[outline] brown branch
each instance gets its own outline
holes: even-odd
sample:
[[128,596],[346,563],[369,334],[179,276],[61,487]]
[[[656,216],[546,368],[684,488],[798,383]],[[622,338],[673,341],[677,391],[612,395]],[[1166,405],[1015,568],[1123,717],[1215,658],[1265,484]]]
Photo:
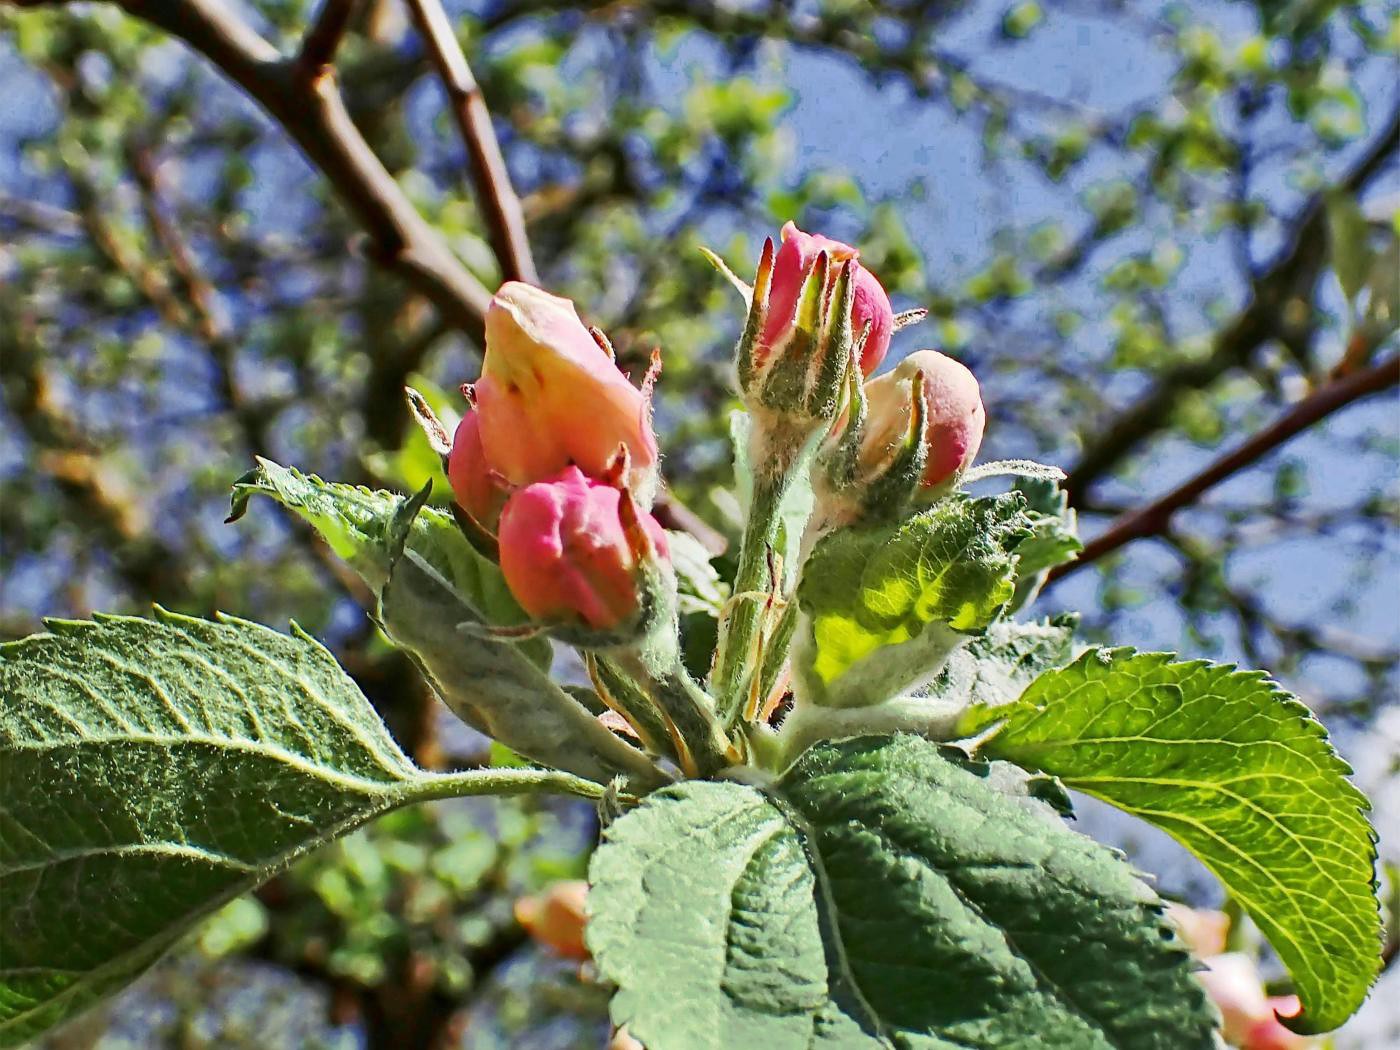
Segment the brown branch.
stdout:
[[[298,58],[286,59],[220,0],[113,0],[127,12],[182,39],[260,104],[288,133],[364,227],[373,242],[373,258],[431,300],[450,323],[478,339],[491,294],[450,251],[440,235],[421,216],[368,145],[350,117],[330,67],[309,74]],[[21,6],[50,6],[68,0],[14,0]]]
[[1239,447],[1151,504],[1122,516],[1086,545],[1077,561],[1059,567],[1050,574],[1050,582],[1064,578],[1134,540],[1161,534],[1166,530],[1176,512],[1192,504],[1216,485],[1259,460],[1297,434],[1351,403],[1400,384],[1400,356],[1395,356],[1368,369],[1351,374],[1324,387],[1298,403],[1280,418]]
[[477,202],[487,227],[496,258],[506,279],[538,284],[539,280],[527,235],[521,204],[515,191],[497,139],[486,102],[439,0],[406,0],[448,97],[450,108],[470,157]]
[[305,72],[312,76],[320,75],[323,70],[331,64],[347,30],[356,5],[356,0],[323,0],[320,10],[303,38],[298,61]]
[[[1291,242],[1255,283],[1250,301],[1215,338],[1212,352],[1200,360],[1185,362],[1165,372],[1151,391],[1105,426],[1097,429],[1102,436],[1085,450],[1063,484],[1073,505],[1078,506],[1092,485],[1107,475],[1168,423],[1183,393],[1207,387],[1232,369],[1246,364],[1272,338],[1297,337],[1297,329],[1286,322],[1290,302],[1309,298],[1327,257],[1326,211],[1324,194],[1312,197],[1294,221]],[[1353,192],[1365,186],[1392,159],[1400,141],[1400,107],[1393,111],[1384,131],[1374,140],[1339,185]]]

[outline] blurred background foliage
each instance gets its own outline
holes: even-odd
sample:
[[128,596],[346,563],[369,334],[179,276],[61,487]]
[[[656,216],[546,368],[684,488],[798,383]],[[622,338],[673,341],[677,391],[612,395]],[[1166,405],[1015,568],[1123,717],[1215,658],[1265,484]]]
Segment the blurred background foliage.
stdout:
[[[927,306],[930,321],[897,336],[892,359],[929,344],[960,356],[981,378],[991,420],[983,458],[1030,455],[1062,466],[1085,535],[1169,490],[1307,395],[1396,352],[1400,10],[1392,3],[1075,0],[762,0],[575,3],[465,1],[445,5],[491,108],[545,284],[576,299],[638,376],[655,345],[665,355],[658,418],[673,493],[723,535],[735,530],[726,424],[739,301],[697,251],[708,244],[742,274],[786,218],[856,243],[901,307]],[[111,4],[0,6],[0,629],[7,638],[40,629],[39,617],[165,606],[202,615],[221,608],[276,625],[293,617],[332,646],[420,763],[453,768],[487,760],[482,741],[448,723],[412,668],[371,629],[356,585],[307,531],[268,511],[225,527],[228,487],[258,453],[338,480],[413,489],[437,467],[405,415],[400,388],[410,380],[452,414],[480,356],[475,339],[377,261],[373,245],[275,121],[185,46]],[[510,911],[516,896],[583,870],[594,817],[576,807],[507,802],[434,806],[392,817],[320,854],[224,914],[130,996],[51,1041],[53,1046],[598,1046],[606,1036],[601,991],[528,941]],[[1395,717],[1400,655],[1400,413],[1391,387],[1270,452],[1141,539],[1051,586],[1042,610],[1082,609],[1087,635],[1268,667],[1324,717],[1377,800],[1383,854],[1400,862],[1400,733]],[[439,81],[400,0],[361,0],[336,62],[354,124],[406,194],[485,287],[502,279]],[[1130,847],[1170,894],[1209,896],[1209,881],[1155,838],[1111,824],[1090,806],[1081,822]],[[302,0],[227,4],[284,54],[294,54],[315,10]],[[1396,1019],[1372,1008],[1346,1038],[1365,1046]]]

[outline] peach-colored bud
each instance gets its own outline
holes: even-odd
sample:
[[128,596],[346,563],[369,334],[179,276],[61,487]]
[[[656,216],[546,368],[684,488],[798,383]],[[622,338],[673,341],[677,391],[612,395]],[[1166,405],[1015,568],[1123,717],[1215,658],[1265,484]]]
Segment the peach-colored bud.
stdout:
[[972,463],[980,447],[985,423],[985,413],[976,379],[964,365],[934,350],[922,350],[908,356],[892,371],[865,384],[868,411],[859,457],[862,473],[877,473],[895,454],[910,431],[915,373],[922,372],[926,412],[923,438],[927,457],[920,484],[923,489],[935,489]]
[[568,959],[585,960],[591,956],[583,941],[586,918],[585,906],[588,889],[587,883],[581,880],[564,880],[552,884],[539,894],[520,898],[515,902],[514,913],[518,922],[535,941],[555,953]]
[[655,487],[657,447],[651,424],[648,397],[632,385],[580,320],[572,302],[519,282],[508,282],[497,291],[486,316],[486,348],[482,377],[473,387],[487,462],[513,485],[525,485],[554,475],[572,463],[593,477],[604,474],[621,444],[627,448],[630,462],[629,487],[648,505]]
[[456,430],[447,463],[448,478],[457,503],[471,518],[488,531],[494,531],[511,487],[487,462],[481,441],[479,414],[470,410],[462,419]]
[[621,502],[628,497],[614,486],[589,478],[572,465],[549,481],[537,482],[515,491],[501,514],[498,537],[501,568],[512,594],[530,616],[540,621],[610,630],[633,621],[640,611],[646,561],[669,559],[664,531],[650,514],[638,511],[630,518]]
[[[859,251],[841,242],[800,231],[793,222],[787,222],[781,231],[782,243],[774,261],[767,314],[756,352],[756,363],[761,365],[771,351],[784,341],[793,328],[802,288],[820,252],[825,251],[831,262],[825,293],[829,300],[837,275],[837,263],[858,259]],[[876,277],[857,263],[853,271],[854,296],[851,314],[853,331],[857,339],[868,324],[870,331],[861,352],[860,364],[863,374],[868,375],[876,369],[887,353],[893,329],[893,311],[888,296]]]
[[1179,903],[1168,903],[1167,914],[1177,928],[1182,938],[1193,953],[1199,958],[1206,958],[1224,952],[1230,927],[1230,918],[1222,911],[1206,909],[1195,909]]

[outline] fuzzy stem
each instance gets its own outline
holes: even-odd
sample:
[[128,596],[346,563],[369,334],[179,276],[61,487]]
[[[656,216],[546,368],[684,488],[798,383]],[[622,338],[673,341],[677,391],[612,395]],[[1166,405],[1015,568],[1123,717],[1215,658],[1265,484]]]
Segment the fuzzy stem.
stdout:
[[743,751],[731,741],[715,715],[710,698],[685,670],[677,647],[673,644],[616,651],[610,654],[610,662],[631,676],[647,694],[673,729],[672,740],[678,761],[688,776],[705,776],[743,760]]
[[711,677],[711,690],[716,698],[720,719],[725,726],[732,725],[741,713],[755,667],[751,666],[756,641],[770,589],[770,552],[775,548],[780,523],[778,511],[789,485],[789,471],[756,475],[753,496],[741,545],[730,608],[722,621],[715,669]]

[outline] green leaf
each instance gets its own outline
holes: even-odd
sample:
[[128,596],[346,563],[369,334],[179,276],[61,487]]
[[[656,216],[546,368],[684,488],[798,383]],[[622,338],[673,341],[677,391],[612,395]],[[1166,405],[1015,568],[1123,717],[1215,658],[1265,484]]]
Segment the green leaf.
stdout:
[[1012,550],[1030,531],[1022,496],[1013,493],[974,500],[959,496],[941,501],[925,512],[896,525],[837,530],[819,542],[804,567],[798,595],[804,622],[798,627],[793,669],[811,701],[835,707],[874,703],[913,687],[936,672],[950,651],[966,639],[960,636],[986,628],[1013,595],[1016,563]]
[[1366,816],[1368,801],[1345,777],[1349,771],[1306,706],[1262,675],[1202,661],[1175,662],[1171,656],[1120,649],[1090,651],[1069,667],[1041,675],[1014,705],[972,713],[966,729],[1006,720],[985,747],[986,754],[1057,776],[1069,787],[1100,798],[1167,831],[1200,858],[1249,913],[1290,971],[1306,1012],[1298,1023],[1318,1032],[1336,1027],[1361,1004],[1379,969],[1380,924],[1374,884],[1375,838]]
[[677,578],[678,610],[682,616],[699,613],[718,618],[722,613],[728,590],[710,559],[709,553],[701,542],[688,532],[668,530],[666,535],[673,569]]
[[1326,205],[1332,264],[1347,301],[1354,301],[1364,286],[1370,273],[1373,254],[1369,242],[1369,228],[1366,218],[1352,195],[1340,191],[1328,195]]
[[990,706],[1009,703],[1018,699],[1027,686],[1045,671],[1071,662],[1075,617],[1059,617],[1054,619],[1027,622],[999,621],[990,625],[986,632],[951,654],[946,666],[924,691],[931,698]]
[[1075,511],[1069,507],[1067,495],[1052,481],[1036,478],[1020,478],[1015,487],[1027,497],[1027,512],[1031,522],[1031,533],[1015,547],[1018,561],[1015,594],[1008,607],[1013,612],[1029,604],[1038,593],[1050,569],[1075,560],[1083,545],[1078,537]]
[[1185,1050],[1214,1047],[1214,1019],[1184,947],[1174,938],[1155,895],[1110,851],[1048,819],[1044,811],[999,792],[988,780],[989,767],[910,735],[821,744],[767,789],[731,782],[689,782],[659,791],[609,826],[592,862],[587,940],[603,975],[619,986],[611,1014],[651,1050],[722,1048],[977,1048],[1044,1047]]
[[540,788],[598,793],[567,774],[518,771],[439,776],[419,771],[398,749],[362,694],[326,650],[298,629],[290,636],[232,617],[205,621],[158,611],[156,620],[103,616],[96,622],[52,621],[50,631],[0,647],[0,910],[5,920],[0,957],[0,1046],[16,1046],[128,984],[203,916],[260,883],[309,850],[396,806],[426,798]]
[[[241,518],[252,495],[267,495],[312,525],[337,555],[350,564],[376,593],[385,585],[394,557],[389,532],[394,515],[403,502],[403,496],[387,491],[335,483],[259,458],[257,467],[234,483],[230,520]],[[471,546],[448,511],[425,506],[413,517],[405,545],[442,575],[472,611],[472,620],[496,626],[519,626],[530,621],[511,594],[498,566]],[[520,652],[541,668],[549,668],[553,655],[546,639],[538,638],[517,643]]]
[[645,755],[612,733],[575,697],[558,685],[514,644],[490,638],[459,593],[437,570],[414,551],[406,550],[394,566],[380,596],[379,620],[388,637],[408,653],[449,708],[471,726],[527,758],[604,784],[618,776],[626,776],[649,788],[665,780]]

